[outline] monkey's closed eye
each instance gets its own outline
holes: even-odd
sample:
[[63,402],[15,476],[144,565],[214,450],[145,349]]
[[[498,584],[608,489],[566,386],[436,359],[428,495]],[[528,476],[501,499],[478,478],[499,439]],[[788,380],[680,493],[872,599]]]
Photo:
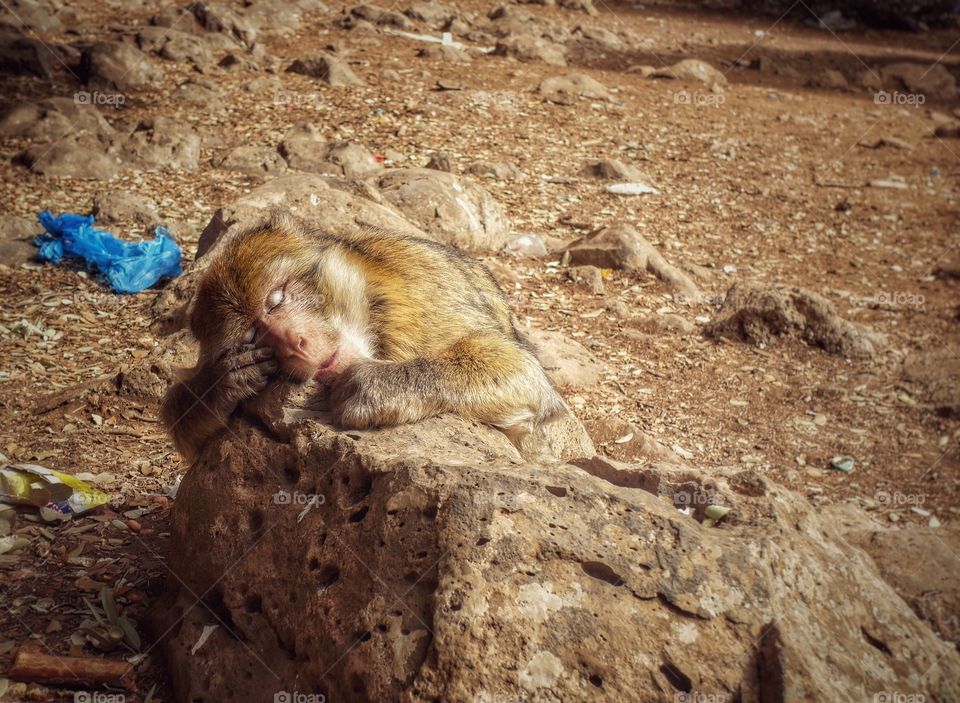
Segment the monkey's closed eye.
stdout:
[[266,303],[267,311],[268,313],[273,311],[277,308],[285,301],[286,297],[285,286],[271,292],[267,299]]

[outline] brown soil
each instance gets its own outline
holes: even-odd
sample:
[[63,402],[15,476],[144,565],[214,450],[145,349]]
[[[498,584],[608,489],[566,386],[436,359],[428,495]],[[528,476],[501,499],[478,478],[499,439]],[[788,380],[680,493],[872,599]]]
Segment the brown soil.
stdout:
[[[433,151],[445,151],[462,167],[476,160],[507,161],[520,167],[519,180],[486,184],[513,217],[514,229],[572,240],[589,228],[616,223],[632,224],[672,262],[694,273],[709,302],[691,307],[675,300],[659,280],[613,272],[601,296],[571,282],[557,263],[499,257],[518,318],[580,340],[609,368],[601,385],[564,394],[583,419],[597,425],[616,417],[690,456],[697,466],[751,465],[822,503],[854,501],[914,525],[930,519],[909,509],[918,502],[945,524],[958,522],[960,422],[931,410],[922,387],[902,374],[905,354],[936,349],[960,356],[960,281],[931,276],[941,261],[956,256],[960,141],[934,138],[935,111],[947,113],[957,105],[928,102],[920,108],[880,105],[864,90],[834,91],[803,87],[828,67],[852,76],[892,60],[938,61],[960,76],[950,32],[915,34],[860,30],[837,36],[800,24],[715,13],[604,7],[596,19],[570,10],[523,6],[571,25],[584,21],[614,30],[625,26],[643,37],[645,48],[630,55],[582,56],[576,66],[616,92],[617,103],[546,104],[531,88],[566,69],[483,56],[466,65],[416,57],[417,41],[331,28],[332,15],[311,15],[294,38],[264,38],[269,52],[286,64],[332,43],[349,50],[354,70],[370,84],[361,88],[331,88],[300,75],[277,73],[284,90],[318,97],[278,106],[271,91],[249,92],[243,86],[259,74],[247,70],[211,76],[230,96],[210,113],[167,99],[190,70],[164,61],[167,79],[153,91],[136,94],[109,117],[129,122],[149,114],[179,115],[204,133],[203,168],[196,172],[124,174],[107,186],[153,197],[164,218],[184,223],[176,233],[189,253],[215,208],[258,183],[257,179],[209,167],[211,158],[238,144],[276,145],[289,124],[310,120],[334,137],[360,141],[378,153],[396,153],[398,166],[423,166]],[[136,621],[164,586],[168,511],[162,488],[185,470],[155,420],[155,405],[116,394],[117,369],[138,363],[154,345],[146,310],[154,294],[117,297],[73,267],[0,267],[0,332],[6,359],[0,379],[0,449],[11,462],[34,461],[63,471],[115,475],[103,485],[126,501],[64,526],[33,524],[25,534],[32,544],[0,567],[0,641],[69,653],[69,640],[103,583],[116,589],[121,610]],[[641,335],[604,307],[607,299],[621,300],[634,315],[674,312],[700,325],[717,312],[721,297],[734,282],[759,280],[805,287],[827,297],[844,317],[888,335],[888,348],[874,359],[850,361],[791,340],[761,348],[694,335]],[[103,182],[33,176],[9,161],[24,144],[7,138],[2,144],[0,195],[5,213],[31,217],[41,210],[87,212]],[[708,92],[701,86],[644,78],[629,65],[661,65],[692,57],[709,61],[731,80],[720,104],[680,104],[677,90]],[[660,195],[632,198],[603,193],[603,182],[581,174],[584,160],[616,158],[639,167],[660,187]],[[110,25],[146,21],[150,10],[127,11],[91,3],[78,11],[82,39],[107,38]],[[64,74],[52,84],[29,78],[5,78],[3,106],[75,91]],[[136,672],[137,701],[157,683],[156,699],[171,699],[161,663],[150,651]],[[904,139],[912,149],[859,146],[880,136]],[[906,190],[862,187],[867,181],[902,176]],[[153,508],[132,531],[122,513],[139,505]],[[832,455],[855,457],[853,474],[829,469]],[[21,319],[51,332],[45,337],[16,330]],[[466,90],[436,91],[439,79],[462,84]],[[72,700],[72,695],[38,691],[39,700]],[[468,0],[460,8],[480,13],[493,5]],[[378,80],[385,68],[399,70],[402,81]],[[629,460],[629,453],[611,442],[610,453]],[[23,510],[17,527],[30,526],[31,511]],[[89,524],[93,529],[78,536],[65,529]],[[899,505],[884,503],[884,495],[901,496]],[[85,561],[71,557],[82,541]],[[745,66],[760,57],[760,70]]]

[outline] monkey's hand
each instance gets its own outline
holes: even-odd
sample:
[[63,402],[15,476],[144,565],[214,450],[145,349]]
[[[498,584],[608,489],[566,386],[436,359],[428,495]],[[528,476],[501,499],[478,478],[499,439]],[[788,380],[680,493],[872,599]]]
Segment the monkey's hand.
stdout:
[[188,461],[192,461],[208,438],[221,429],[240,402],[261,392],[267,384],[269,376],[279,369],[271,348],[256,348],[251,344],[229,350],[199,368],[193,377],[173,385],[165,397],[160,413],[179,451]]
[[332,383],[329,396],[331,409],[335,423],[346,429],[367,429],[378,426],[392,426],[415,421],[435,412],[425,412],[427,403],[423,392],[426,379],[422,371],[414,368],[416,362],[403,364],[378,361],[365,361],[356,364],[341,373]]
[[252,345],[245,345],[228,350],[203,369],[199,380],[201,398],[215,413],[224,416],[229,416],[239,403],[260,393],[266,386],[271,375],[277,372],[279,365],[273,358],[273,350],[268,347],[256,347]]

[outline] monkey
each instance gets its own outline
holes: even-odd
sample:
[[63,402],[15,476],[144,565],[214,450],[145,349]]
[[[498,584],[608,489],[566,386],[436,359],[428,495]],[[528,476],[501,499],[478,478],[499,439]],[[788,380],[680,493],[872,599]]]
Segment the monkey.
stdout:
[[518,329],[503,291],[485,265],[452,247],[415,236],[361,228],[347,236],[309,232],[288,215],[277,214],[225,242],[201,275],[189,315],[189,329],[199,343],[198,363],[189,375],[171,386],[162,403],[161,416],[179,452],[187,459],[195,458],[204,442],[221,429],[240,403],[262,392],[274,377],[326,387],[334,424],[345,429],[367,429],[407,424],[449,412],[502,429],[515,442],[566,413],[566,406],[548,379],[532,345]]

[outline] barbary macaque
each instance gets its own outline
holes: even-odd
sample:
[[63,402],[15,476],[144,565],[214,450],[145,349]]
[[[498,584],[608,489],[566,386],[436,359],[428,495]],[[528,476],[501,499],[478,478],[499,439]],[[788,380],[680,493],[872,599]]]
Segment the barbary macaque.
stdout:
[[516,328],[505,295],[485,266],[452,248],[428,240],[368,229],[346,237],[308,233],[287,216],[274,216],[266,223],[241,234],[224,244],[201,275],[188,323],[200,346],[198,365],[190,376],[170,387],[160,413],[179,451],[191,461],[204,441],[221,429],[240,402],[261,392],[273,376],[299,382],[318,381],[329,388],[329,402],[334,422],[343,428],[362,429],[409,423],[448,412],[496,426],[515,440],[564,414],[565,406],[548,380],[532,346]]

